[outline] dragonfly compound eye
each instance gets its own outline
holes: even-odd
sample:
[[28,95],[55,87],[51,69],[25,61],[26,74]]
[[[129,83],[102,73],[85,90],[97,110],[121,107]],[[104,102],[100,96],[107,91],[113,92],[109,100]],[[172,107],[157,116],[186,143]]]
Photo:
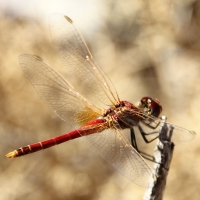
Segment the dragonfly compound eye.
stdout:
[[152,101],[151,106],[151,111],[152,109],[151,115],[156,116],[154,117],[159,117],[159,116],[162,111],[162,106],[160,105],[160,101],[157,99],[156,99]]

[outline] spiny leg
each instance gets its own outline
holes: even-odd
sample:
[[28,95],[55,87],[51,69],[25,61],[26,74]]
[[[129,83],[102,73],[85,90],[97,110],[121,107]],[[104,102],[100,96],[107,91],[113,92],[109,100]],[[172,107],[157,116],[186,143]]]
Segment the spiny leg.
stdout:
[[138,127],[138,128],[143,138],[146,143],[150,143],[155,140],[159,137],[159,135],[150,140],[147,139],[146,136],[156,134],[159,132],[157,131],[153,131],[149,133],[146,133],[139,124]]
[[131,142],[132,146],[136,149],[138,153],[140,153],[142,157],[152,162],[155,162],[155,158],[151,155],[144,152],[138,149],[136,140],[135,133],[133,128],[131,128],[130,131],[131,138]]
[[[153,122],[143,120],[142,122],[141,120],[142,123],[152,129],[156,129],[160,124],[160,121],[158,121],[158,123],[154,126],[150,124]],[[155,121],[156,121],[156,120],[155,119]]]

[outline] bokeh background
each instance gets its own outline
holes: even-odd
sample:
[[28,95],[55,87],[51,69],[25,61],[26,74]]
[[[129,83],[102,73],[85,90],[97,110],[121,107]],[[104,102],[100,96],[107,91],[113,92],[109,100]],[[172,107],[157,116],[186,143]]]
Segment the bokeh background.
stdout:
[[[122,100],[127,100],[135,103],[144,96],[150,96],[161,101],[163,108],[163,115],[167,116],[169,121],[177,125],[196,131],[197,135],[195,139],[187,143],[176,143],[173,159],[167,183],[164,199],[169,200],[175,199],[182,200],[190,199],[195,200],[199,199],[200,193],[200,150],[199,146],[200,118],[199,112],[200,92],[200,2],[196,0],[180,0],[176,1],[170,0],[159,1],[121,0],[108,0],[104,1],[96,0],[66,0],[48,1],[0,0],[0,156],[1,160],[0,169],[0,200],[16,200],[20,199],[33,200],[37,199],[60,200],[74,199],[79,200],[102,200],[106,199],[113,200],[136,200],[144,198],[145,189],[136,185],[121,175],[92,151],[83,138],[68,142],[41,152],[14,159],[6,159],[5,154],[19,147],[55,136],[71,130],[66,123],[53,114],[37,95],[34,89],[24,75],[18,61],[18,56],[23,53],[36,54],[43,58],[47,63],[64,76],[67,72],[59,60],[51,41],[48,24],[49,16],[53,13],[61,13],[67,15],[73,20],[85,39],[97,62],[104,70],[113,82]],[[155,144],[147,145],[143,144],[139,134],[140,147],[152,154]]]

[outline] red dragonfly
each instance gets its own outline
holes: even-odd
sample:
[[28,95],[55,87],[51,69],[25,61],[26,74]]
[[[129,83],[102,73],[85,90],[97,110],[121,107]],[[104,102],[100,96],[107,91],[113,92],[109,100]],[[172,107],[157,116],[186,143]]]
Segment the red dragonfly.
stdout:
[[[136,143],[133,127],[137,126],[143,137],[146,143],[153,140],[149,140],[145,137],[153,133],[157,135],[154,139],[158,137],[158,130],[161,125],[161,119],[158,118],[162,110],[160,102],[149,97],[143,97],[138,105],[136,106],[129,102],[120,100],[113,84],[104,72],[95,62],[86,44],[73,25],[72,21],[69,17],[56,14],[50,18],[50,30],[53,42],[64,64],[68,71],[84,90],[88,98],[77,92],[72,85],[46,64],[40,57],[33,55],[20,55],[19,60],[21,66],[25,74],[28,78],[41,98],[60,118],[76,128],[75,130],[59,136],[43,141],[25,146],[9,153],[6,156],[10,158],[21,156],[41,150],[83,136],[85,136],[93,149],[121,173],[135,183],[141,186],[148,187],[149,177],[152,176],[152,171],[143,158],[145,154],[138,150]],[[174,129],[173,134],[179,140],[185,141],[193,138],[196,133],[173,125]],[[125,129],[131,129],[132,145],[128,140],[121,132]],[[144,132],[144,126],[149,127],[151,132]],[[101,108],[103,104],[105,109]]]

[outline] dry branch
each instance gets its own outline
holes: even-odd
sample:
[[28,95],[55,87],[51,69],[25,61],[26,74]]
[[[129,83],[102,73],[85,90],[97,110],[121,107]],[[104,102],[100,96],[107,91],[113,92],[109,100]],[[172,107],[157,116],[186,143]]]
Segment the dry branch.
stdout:
[[172,159],[174,147],[174,143],[170,141],[172,136],[173,131],[173,127],[165,123],[167,118],[163,116],[162,118],[163,122],[161,123],[163,123],[159,132],[159,138],[155,151],[154,155],[155,159],[154,169],[154,173],[157,178],[154,181],[154,178],[151,179],[150,186],[146,192],[145,197],[144,195],[144,200],[162,200],[166,184],[168,172],[169,172],[170,164]]

